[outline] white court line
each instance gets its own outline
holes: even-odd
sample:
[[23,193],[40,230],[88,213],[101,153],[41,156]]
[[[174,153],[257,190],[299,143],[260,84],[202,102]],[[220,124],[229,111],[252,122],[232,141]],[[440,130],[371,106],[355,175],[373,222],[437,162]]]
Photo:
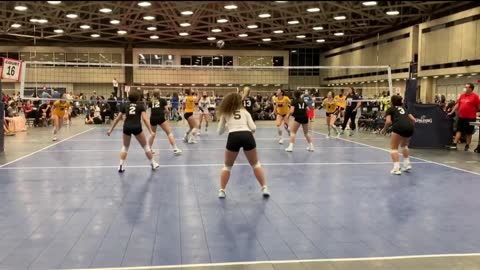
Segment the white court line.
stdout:
[[[75,140],[69,140],[72,142],[122,142],[122,140],[120,139],[79,139]],[[199,137],[197,142],[208,141],[227,141],[227,138],[213,138]],[[278,138],[269,137],[267,138],[255,138],[256,142],[258,140],[264,141],[266,140],[270,140],[273,142],[278,142]],[[159,139],[155,139],[155,141],[168,141],[168,139],[166,138],[157,138]],[[321,138],[313,138],[313,140],[329,140],[331,139]],[[175,138],[176,141],[183,141],[183,138]],[[288,137],[284,137],[285,140],[289,139]]]
[[232,266],[243,265],[272,264],[310,263],[323,262],[344,262],[386,260],[404,260],[411,259],[434,258],[463,257],[469,257],[480,256],[480,253],[467,253],[463,254],[444,254],[422,255],[401,256],[379,257],[351,258],[320,259],[296,260],[261,261],[239,262],[217,263],[193,264],[176,265],[154,266],[128,267],[106,268],[99,268],[77,269],[69,269],[72,270],[140,270],[147,270],[183,268],[206,267]]
[[[293,166],[304,165],[319,166],[342,165],[357,165],[361,166],[376,165],[382,165],[391,164],[391,162],[336,162],[334,163],[262,163],[262,166]],[[33,167],[0,167],[0,170],[16,170],[39,169],[104,169],[119,168],[116,164],[115,166],[47,166],[43,167],[39,166]],[[170,164],[160,165],[160,168],[185,167],[220,167],[225,165],[222,163],[214,163],[210,164]],[[151,168],[151,165],[128,165],[127,163],[126,168]],[[250,164],[246,163],[235,163],[234,166],[251,166]],[[413,164],[421,164],[428,163],[430,162],[410,162]]]
[[[118,148],[114,150],[110,149],[105,150],[97,149],[73,149],[69,150],[68,149],[64,150],[54,150],[42,151],[48,153],[53,153],[76,152],[119,152]],[[323,146],[315,148],[315,151],[320,151],[323,149],[341,149],[345,148],[346,149],[369,149],[368,147],[350,146]],[[225,146],[221,148],[200,148],[186,149],[182,149],[183,152],[190,151],[210,151],[225,150]],[[267,148],[257,147],[256,150],[285,150],[281,147],[275,148]],[[154,148],[153,151],[172,151],[172,148]],[[141,148],[138,152],[128,152],[131,153],[140,153],[144,154]],[[296,150],[299,151],[301,150]]]
[[[475,172],[456,167],[433,161],[425,159],[410,155],[411,158],[414,158],[425,162],[428,163],[434,164],[452,169],[468,173],[478,175],[480,176],[480,173]],[[367,144],[349,140],[347,139],[337,137],[336,139],[341,140],[352,143],[369,147],[375,149],[390,153],[390,150],[374,146],[369,145]],[[313,131],[313,132],[321,135],[326,136],[326,134],[319,132]]]
[[78,136],[86,133],[91,131],[95,129],[96,128],[91,128],[87,130],[86,130],[71,136],[59,141],[45,147],[33,152],[26,155],[18,158],[12,161],[6,163],[2,165],[0,165],[0,168],[2,168],[6,166],[16,162],[24,159],[40,152],[50,148],[61,143],[71,139]]

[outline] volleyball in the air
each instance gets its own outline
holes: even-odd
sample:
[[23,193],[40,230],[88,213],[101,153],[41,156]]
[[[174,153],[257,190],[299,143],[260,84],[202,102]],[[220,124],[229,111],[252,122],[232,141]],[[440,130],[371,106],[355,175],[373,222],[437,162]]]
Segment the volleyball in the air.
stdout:
[[216,43],[218,48],[223,48],[225,44],[226,43],[222,40],[218,40],[220,41],[216,41],[218,42]]

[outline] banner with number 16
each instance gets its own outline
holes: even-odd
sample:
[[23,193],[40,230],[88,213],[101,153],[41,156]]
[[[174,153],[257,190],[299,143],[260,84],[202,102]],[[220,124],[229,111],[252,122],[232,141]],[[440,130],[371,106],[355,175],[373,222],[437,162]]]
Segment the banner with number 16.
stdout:
[[22,61],[13,59],[5,58],[3,58],[2,65],[1,79],[19,81],[22,70]]

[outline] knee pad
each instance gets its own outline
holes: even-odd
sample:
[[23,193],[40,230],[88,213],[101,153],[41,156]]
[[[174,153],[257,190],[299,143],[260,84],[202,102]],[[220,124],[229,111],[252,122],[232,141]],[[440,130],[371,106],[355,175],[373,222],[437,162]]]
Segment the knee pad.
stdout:
[[263,167],[262,166],[260,162],[258,161],[255,165],[251,166],[255,169]]
[[151,149],[149,145],[147,143],[144,148],[145,152],[146,153],[151,152]]
[[394,149],[393,148],[390,152],[392,153],[390,154],[398,154],[398,150]]
[[121,152],[126,153],[128,152],[129,148],[129,147],[122,146]]
[[230,166],[224,165],[223,169],[221,170],[226,171],[230,172],[232,167],[233,166]]

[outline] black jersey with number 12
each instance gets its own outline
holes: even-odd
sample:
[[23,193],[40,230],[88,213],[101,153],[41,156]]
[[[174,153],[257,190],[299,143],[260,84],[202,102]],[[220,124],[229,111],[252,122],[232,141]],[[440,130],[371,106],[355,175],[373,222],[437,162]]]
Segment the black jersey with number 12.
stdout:
[[161,98],[159,99],[152,99],[151,104],[150,102],[151,112],[151,118],[164,118],[165,110],[166,105],[167,107],[167,102],[165,99]]
[[251,114],[253,113],[253,109],[256,102],[256,100],[252,97],[245,97],[245,99],[243,101],[243,105],[246,110]]
[[126,115],[126,117],[124,123],[124,127],[127,127],[132,129],[137,128],[142,128],[141,119],[142,112],[146,111],[144,106],[143,104],[127,103],[123,108],[122,113]]

